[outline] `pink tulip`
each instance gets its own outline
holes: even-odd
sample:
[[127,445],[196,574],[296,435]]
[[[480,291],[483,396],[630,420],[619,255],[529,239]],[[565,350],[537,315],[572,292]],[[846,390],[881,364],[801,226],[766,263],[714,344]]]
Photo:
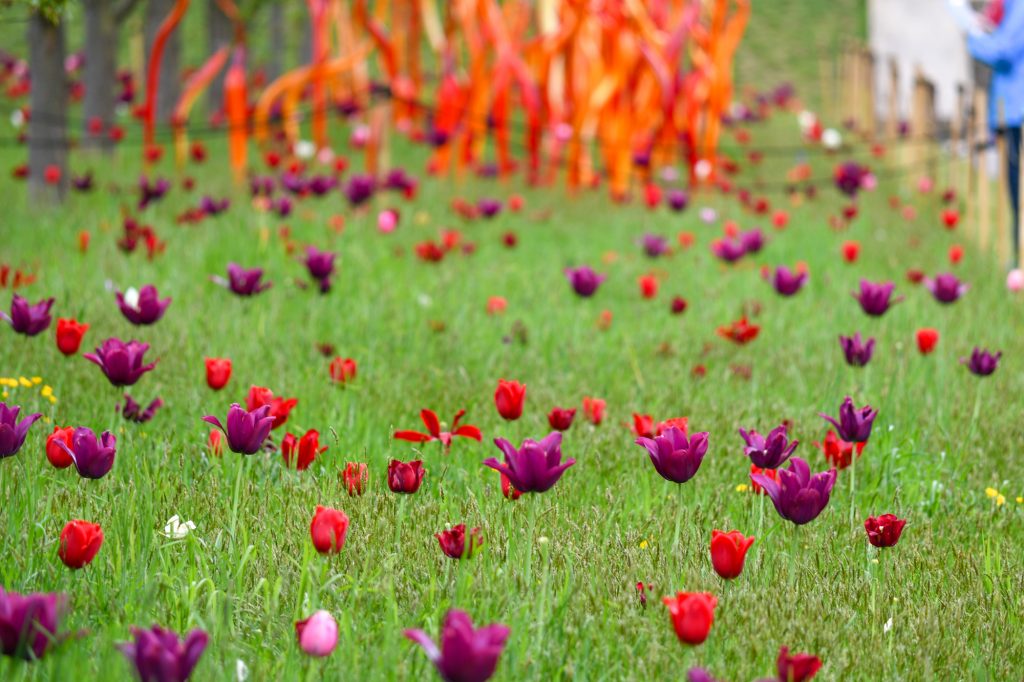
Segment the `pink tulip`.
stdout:
[[304,620],[295,622],[297,638],[300,648],[308,655],[318,657],[325,657],[330,655],[337,646],[338,638],[338,629],[336,621],[330,613],[324,610],[319,610]]

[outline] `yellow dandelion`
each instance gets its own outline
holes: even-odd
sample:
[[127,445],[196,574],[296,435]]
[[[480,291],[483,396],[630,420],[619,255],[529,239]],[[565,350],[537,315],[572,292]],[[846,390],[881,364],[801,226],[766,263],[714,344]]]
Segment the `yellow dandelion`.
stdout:
[[39,393],[44,397],[49,397],[53,395],[53,391],[52,387],[48,385],[44,385]]
[[648,546],[648,541],[645,539],[639,543],[639,548],[642,549],[646,549]]
[[999,494],[998,490],[992,487],[987,487],[985,490],[985,494],[990,498],[996,498]]
[[1016,502],[1019,504],[1024,504],[1024,496],[1017,496],[1016,498]]
[[1001,506],[1005,504],[1006,500],[1004,495],[1000,494],[996,497],[996,504],[997,506]]
[[22,376],[21,378],[20,376],[18,381],[21,386],[26,387],[30,387],[33,385],[32,384],[28,378]]
[[748,488],[747,484],[738,484],[735,489],[737,493],[742,493],[747,492]]
[[9,393],[7,391],[3,391],[1,395],[0,393],[0,396],[5,399],[9,397]]
[[0,379],[0,386],[17,387],[17,381],[10,378],[4,377]]
[[48,397],[48,399],[51,403],[52,404],[56,404],[57,402],[57,398],[51,395],[51,396]]
[[38,385],[42,383],[42,378],[38,376],[31,377],[31,381],[33,385]]

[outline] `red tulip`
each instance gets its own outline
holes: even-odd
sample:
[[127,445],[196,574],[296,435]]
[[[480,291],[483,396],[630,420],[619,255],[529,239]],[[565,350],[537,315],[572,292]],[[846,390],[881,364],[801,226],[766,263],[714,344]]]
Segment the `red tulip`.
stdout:
[[246,401],[248,411],[252,411],[266,405],[270,406],[269,416],[274,416],[273,429],[277,429],[287,421],[290,411],[294,408],[298,401],[293,398],[286,399],[274,396],[273,392],[268,388],[256,386],[251,386]]
[[921,328],[916,333],[917,346],[921,354],[927,355],[933,351],[939,340],[939,332],[931,328]]
[[402,462],[393,458],[388,467],[388,486],[394,493],[409,494],[415,493],[419,488],[426,472],[423,468],[421,459],[408,462]]
[[488,298],[486,309],[487,314],[494,315],[503,314],[507,307],[507,302],[505,298],[498,296],[493,296]]
[[583,407],[584,413],[589,420],[596,426],[600,425],[604,418],[606,407],[606,401],[602,399],[585,396],[583,399]]
[[365,491],[368,480],[367,464],[363,463],[359,463],[347,462],[342,474],[349,496],[361,496]]
[[506,475],[502,472],[501,477],[501,485],[502,493],[504,497],[513,501],[517,500],[523,494],[514,488]]
[[645,202],[648,208],[655,208],[661,203],[662,193],[660,186],[656,184],[650,183],[645,186],[644,195],[645,193]]
[[315,514],[311,522],[310,531],[313,544],[317,552],[322,554],[339,553],[343,547],[349,523],[349,519],[343,511],[321,506],[317,506]]
[[62,441],[66,445],[68,449],[72,449],[72,439],[74,432],[74,427],[70,427],[60,428],[54,425],[54,430],[47,438],[45,450],[47,458],[52,465],[59,469],[67,468],[74,462],[64,449],[57,445],[56,441]]
[[48,165],[44,170],[44,179],[47,184],[55,185],[59,183],[61,178],[61,170],[59,166],[55,165]]
[[214,390],[220,390],[227,384],[230,378],[232,370],[232,361],[228,358],[205,358],[206,380],[209,387]]
[[548,415],[549,426],[556,431],[566,431],[571,427],[576,411],[575,407],[566,409],[554,407]]
[[761,326],[749,323],[745,315],[738,320],[728,325],[722,326],[717,329],[718,335],[739,345],[745,345],[757,337]]
[[963,248],[959,245],[954,245],[950,247],[948,255],[951,264],[958,264],[962,260],[964,253]]
[[876,547],[891,547],[897,544],[906,523],[905,519],[900,519],[893,514],[886,514],[876,517],[868,517],[865,522],[865,528],[870,544]]
[[357,371],[357,363],[351,358],[347,358],[335,357],[329,365],[329,372],[332,380],[338,383],[344,384],[356,377]]
[[522,413],[526,390],[526,386],[517,381],[508,381],[500,379],[495,394],[495,401],[498,412],[502,418],[511,421],[519,419]]
[[925,274],[922,270],[914,268],[908,269],[906,274],[908,281],[914,284],[919,284],[924,280]]
[[835,467],[840,470],[847,468],[852,463],[854,448],[859,458],[866,444],[862,442],[854,443],[844,441],[839,438],[835,431],[830,430],[827,434],[823,442],[815,444],[823,453],[827,461]]
[[778,230],[782,230],[787,226],[789,219],[788,213],[783,210],[778,210],[773,214],[772,221],[773,227]]
[[941,216],[943,223],[947,229],[952,230],[957,226],[960,217],[958,212],[956,209],[948,208],[942,211]]
[[89,328],[89,324],[82,324],[73,319],[58,318],[56,329],[56,342],[59,350],[66,356],[75,355],[78,351],[84,335]]
[[694,593],[678,592],[675,597],[666,597],[662,599],[668,608],[676,634],[680,641],[688,644],[695,645],[703,643],[707,638],[714,620],[714,610],[717,604],[717,598],[709,593]]
[[299,440],[293,434],[287,433],[281,443],[281,451],[286,464],[290,468],[294,463],[298,471],[306,470],[319,454],[327,450],[327,447],[319,447],[319,433],[313,429],[309,429]]
[[83,253],[87,252],[91,238],[91,233],[87,230],[81,230],[78,234],[78,247],[80,252]]
[[752,537],[745,537],[738,531],[723,532],[718,530],[713,530],[710,548],[712,564],[714,569],[719,576],[725,579],[732,579],[738,577],[743,569],[746,552],[756,539]]
[[638,282],[640,287],[641,296],[646,299],[654,298],[657,294],[659,286],[659,280],[653,275],[644,275],[638,278]]
[[223,435],[221,431],[217,429],[211,429],[208,438],[208,446],[212,454],[219,457],[223,451]]
[[848,263],[853,263],[857,261],[860,250],[860,244],[856,241],[845,241],[842,246],[842,258]]
[[655,424],[652,416],[646,414],[632,413],[633,423],[632,428],[637,437],[651,438],[655,437]]
[[787,647],[781,647],[777,659],[777,673],[779,682],[804,682],[814,677],[820,668],[822,664],[819,658],[810,654],[800,653],[790,655]]
[[79,569],[90,563],[95,557],[103,542],[103,532],[100,525],[80,520],[73,520],[67,524],[61,532],[58,550],[58,556],[65,565],[73,569]]
[[460,426],[459,422],[465,414],[465,410],[460,410],[455,414],[449,431],[441,432],[441,425],[436,413],[429,409],[422,409],[420,416],[428,431],[426,433],[410,430],[397,431],[392,435],[396,439],[422,443],[436,440],[442,442],[444,454],[447,454],[452,442],[453,437],[458,436],[475,439],[482,442],[482,435],[478,427],[466,424]]
[[[762,474],[769,479],[778,482],[778,472],[774,469],[764,469],[752,464],[750,469],[751,474]],[[752,491],[757,494],[766,494],[762,486],[757,483],[753,476],[751,476]]]
[[688,304],[687,300],[680,296],[676,296],[672,299],[670,309],[673,314],[681,314],[686,311]]
[[613,316],[611,310],[602,310],[598,317],[597,328],[603,331],[609,329],[613,320]]
[[466,524],[459,524],[449,530],[441,532],[435,534],[443,553],[447,556],[454,559],[471,558],[474,553],[483,544],[483,540],[480,528],[473,528],[467,535]]

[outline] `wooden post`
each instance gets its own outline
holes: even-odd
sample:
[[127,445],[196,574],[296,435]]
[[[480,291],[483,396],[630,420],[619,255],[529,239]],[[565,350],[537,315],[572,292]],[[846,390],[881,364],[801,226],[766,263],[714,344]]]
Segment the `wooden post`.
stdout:
[[875,70],[875,57],[866,45],[861,52],[861,61],[863,112],[862,116],[866,133],[870,139],[874,139],[876,130]]
[[996,139],[998,162],[997,175],[998,179],[996,194],[996,249],[1000,265],[1008,263],[1012,246],[1012,230],[1016,227],[1010,223],[1009,212],[1009,200],[1006,189],[1008,185],[1008,173],[1007,168],[1008,154],[1007,137],[1005,123],[1005,107],[1004,102],[1001,97],[997,104],[998,134]]
[[926,105],[925,80],[919,66],[915,66],[912,89],[911,106],[911,133],[908,145],[907,177],[911,184],[920,171],[920,167],[926,151],[924,144],[924,137],[926,133]]
[[[977,222],[979,245],[983,251],[988,249],[991,241],[991,185],[985,150],[979,150],[977,172]],[[982,88],[976,88],[974,105],[975,111],[975,124],[976,146],[988,141],[987,120],[988,98],[987,91]]]
[[956,101],[951,124],[951,151],[949,169],[949,186],[956,189],[962,196],[962,189],[959,183],[963,137],[964,113],[964,88],[962,84],[958,84],[956,88]]
[[847,115],[853,122],[853,130],[861,130],[861,97],[862,93],[861,86],[861,62],[858,48],[854,45],[849,48],[848,53],[848,60],[850,67],[849,88],[850,86],[850,101]]
[[888,118],[886,124],[886,136],[890,144],[894,144],[899,135],[900,102],[899,97],[899,67],[898,62],[894,57],[890,57],[889,62],[889,72],[890,76]]
[[834,76],[830,71],[833,64],[831,55],[821,52],[818,59],[819,75],[819,88],[821,100],[820,111],[825,120],[834,120],[833,96],[832,94],[833,90]]

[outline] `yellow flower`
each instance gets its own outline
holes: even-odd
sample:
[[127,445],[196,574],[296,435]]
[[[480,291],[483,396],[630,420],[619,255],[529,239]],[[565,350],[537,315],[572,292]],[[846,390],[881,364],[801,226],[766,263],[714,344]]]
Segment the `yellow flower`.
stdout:
[[736,492],[740,493],[744,493],[748,490],[748,486],[745,484],[740,484],[735,487]]
[[999,494],[996,498],[996,506],[1000,506],[1005,504],[1005,497],[1001,494]]
[[21,386],[27,387],[31,387],[32,383],[27,378],[23,376],[19,378],[19,382]]
[[5,399],[8,398],[9,394],[7,391],[3,391],[3,392],[0,396],[1,397]]
[[48,400],[52,403],[50,404],[55,404],[57,403],[57,399],[53,396],[52,395],[48,397]]
[[985,490],[986,495],[990,498],[994,498],[999,495],[998,490],[988,486]]
[[44,397],[51,397],[53,394],[53,390],[51,386],[45,384],[41,390],[40,394]]
[[31,380],[32,384],[37,385],[41,383],[42,383],[42,378],[38,376],[35,376],[31,378]]
[[1016,502],[1019,504],[1024,504],[1024,496],[1017,496],[1016,498]]
[[645,539],[640,542],[639,547],[642,549],[646,549],[648,546],[648,541]]

